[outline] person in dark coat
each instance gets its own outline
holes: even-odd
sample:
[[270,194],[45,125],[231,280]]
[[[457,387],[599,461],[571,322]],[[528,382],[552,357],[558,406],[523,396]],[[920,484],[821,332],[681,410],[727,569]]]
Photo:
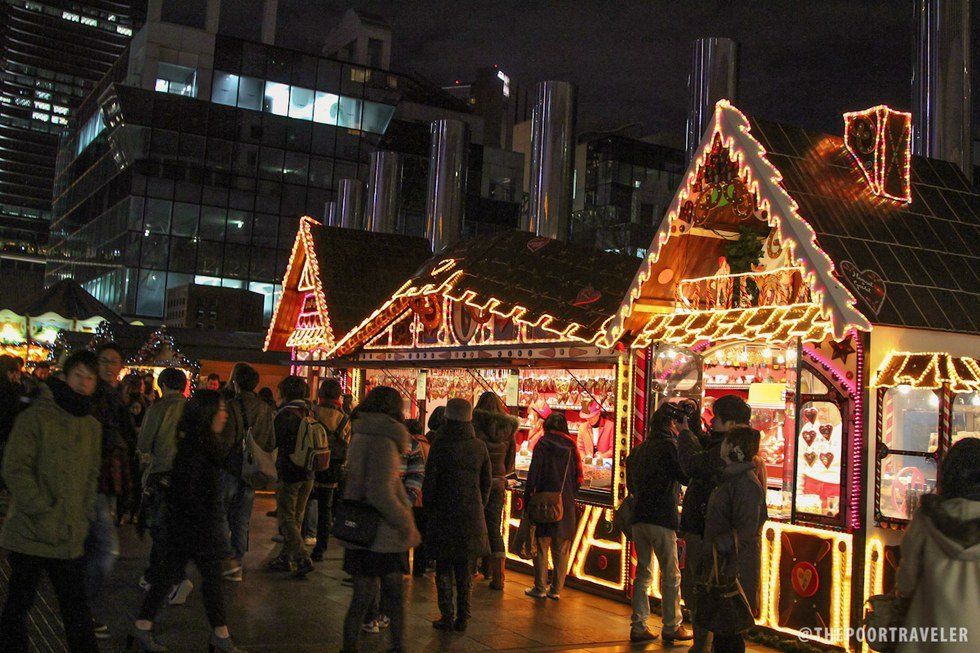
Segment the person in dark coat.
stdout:
[[[428,556],[436,560],[436,585],[441,618],[433,623],[433,627],[443,630],[465,631],[470,615],[470,596],[472,580],[472,565],[477,558],[488,553],[489,545],[484,512],[491,486],[491,463],[485,444],[476,438],[472,424],[472,408],[467,400],[455,398],[447,402],[445,413],[446,420],[430,450],[426,465],[422,492],[426,513],[425,551]],[[455,582],[456,593],[456,613],[454,622],[453,588]]]
[[239,652],[228,632],[222,590],[222,562],[226,549],[222,515],[223,511],[221,475],[223,460],[228,453],[226,441],[220,436],[229,418],[225,402],[218,391],[200,390],[187,402],[178,429],[180,440],[174,460],[165,501],[166,541],[164,559],[150,569],[149,588],[127,645],[138,644],[141,650],[156,652],[168,650],[152,636],[153,622],[171,587],[182,579],[187,562],[193,561],[202,576],[202,592],[205,608],[212,631],[209,646],[212,651]]
[[489,498],[485,510],[485,519],[490,545],[490,557],[485,558],[487,569],[491,578],[490,589],[502,590],[504,585],[505,551],[502,527],[502,517],[507,485],[506,476],[515,470],[516,444],[515,436],[519,423],[518,419],[507,413],[506,407],[495,392],[487,391],[481,395],[473,412],[473,427],[477,437],[485,443],[490,457],[492,469],[492,482]]
[[427,421],[427,432],[425,438],[427,447],[430,447],[437,437],[439,431],[445,423],[445,406],[437,406],[430,415]]
[[[703,558],[711,552],[703,544],[705,518],[708,500],[717,483],[725,466],[720,454],[721,445],[726,432],[738,425],[747,425],[751,418],[751,407],[738,395],[725,395],[714,401],[711,431],[702,438],[697,436],[689,429],[682,430],[678,436],[678,456],[682,471],[691,478],[683,499],[680,526],[685,543],[685,565],[682,571],[682,594],[685,604],[692,613],[696,610],[696,591],[697,571]],[[707,653],[711,651],[711,634],[695,625],[692,653]]]
[[[544,422],[544,434],[534,448],[525,486],[524,506],[537,492],[561,492],[562,519],[556,523],[535,524],[535,533],[537,552],[533,561],[535,580],[534,586],[525,590],[525,594],[537,598],[547,597],[558,601],[564,584],[571,544],[576,532],[577,520],[575,496],[579,486],[583,481],[583,467],[578,452],[576,436],[570,434],[564,413],[552,412]],[[550,550],[554,567],[550,589],[546,589],[548,577],[548,554]]]
[[[758,594],[760,574],[761,532],[767,518],[766,491],[758,476],[754,459],[759,449],[760,435],[757,430],[744,426],[739,426],[727,432],[720,448],[721,457],[726,463],[717,486],[712,492],[708,501],[705,521],[704,544],[709,553],[713,547],[718,553],[720,574],[736,575],[754,612],[758,612]],[[745,643],[742,634],[724,635],[713,632],[713,644],[715,653],[745,653]],[[707,572],[709,555],[702,559],[699,571],[702,579]]]
[[650,613],[648,594],[653,578],[653,560],[655,556],[661,569],[661,586],[663,627],[660,635],[665,642],[692,639],[693,635],[683,626],[680,602],[680,572],[678,563],[676,533],[679,524],[678,511],[680,485],[688,483],[688,478],[680,468],[675,438],[677,432],[688,428],[687,417],[676,403],[663,403],[652,416],[648,437],[631,452],[626,462],[628,491],[635,501],[631,533],[636,552],[636,573],[633,588],[630,640],[634,642],[650,641],[657,637],[648,630],[646,623]]

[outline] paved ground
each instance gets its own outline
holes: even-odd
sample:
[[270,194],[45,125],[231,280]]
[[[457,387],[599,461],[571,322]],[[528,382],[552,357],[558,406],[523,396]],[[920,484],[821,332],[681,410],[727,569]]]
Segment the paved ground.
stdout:
[[[527,599],[522,593],[530,578],[524,574],[509,571],[505,592],[492,592],[482,582],[473,593],[473,617],[466,634],[444,634],[431,629],[430,621],[438,616],[432,577],[407,581],[408,619],[408,651],[591,651],[607,653],[622,651],[665,650],[659,641],[645,647],[628,645],[628,605],[567,589],[560,602]],[[238,644],[249,651],[309,653],[340,650],[342,623],[351,591],[341,584],[340,551],[332,547],[326,560],[304,581],[259,570],[263,561],[273,549],[274,520],[264,514],[274,506],[270,498],[258,498],[252,518],[252,549],[246,560],[246,574],[244,583],[226,583],[230,628]],[[125,634],[143,596],[136,584],[145,563],[146,544],[137,539],[132,527],[122,527],[123,553],[108,589],[108,608],[103,615],[116,637],[102,646],[103,651],[122,651]],[[205,651],[208,628],[197,588],[185,606],[164,608],[157,625],[158,639],[173,651]],[[36,642],[38,651],[65,651],[64,645],[58,642],[54,602],[48,598],[47,605],[39,605],[33,614],[35,632],[47,634]],[[361,651],[385,651],[388,639],[383,635],[362,635]],[[0,595],[4,594],[5,576],[0,568]],[[686,645],[666,649],[686,653]],[[749,647],[756,652],[768,649]]]

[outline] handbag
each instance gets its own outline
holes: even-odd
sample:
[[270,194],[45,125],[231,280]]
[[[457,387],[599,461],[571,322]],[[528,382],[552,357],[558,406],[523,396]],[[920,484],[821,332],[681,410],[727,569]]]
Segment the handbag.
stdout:
[[523,559],[528,560],[532,560],[536,554],[535,525],[530,519],[522,519],[514,537],[511,552]]
[[[893,631],[885,629],[897,628],[903,626],[909,605],[909,598],[901,596],[895,591],[888,594],[873,595],[867,599],[865,613],[862,624],[866,632],[873,630],[884,635]],[[891,641],[885,636],[880,635],[872,641],[865,642],[869,648],[880,653],[892,653],[896,650],[898,642]]]
[[536,524],[548,524],[560,522],[563,516],[562,488],[564,488],[571,456],[571,452],[566,463],[561,486],[559,491],[536,492],[529,498],[527,506],[527,517]]
[[634,522],[634,516],[636,500],[635,495],[628,495],[615,510],[613,518],[613,523],[614,527],[624,534],[627,538],[631,538],[631,528]]
[[376,538],[381,520],[381,513],[370,504],[360,501],[344,499],[335,506],[331,533],[336,539],[362,547],[370,547]]
[[[730,580],[722,580],[719,573],[717,550],[713,544],[712,549],[713,565],[708,577],[696,585],[696,609],[694,619],[696,625],[715,634],[726,635],[736,635],[754,626],[755,622],[750,605],[736,573]],[[738,547],[736,538],[736,557]]]

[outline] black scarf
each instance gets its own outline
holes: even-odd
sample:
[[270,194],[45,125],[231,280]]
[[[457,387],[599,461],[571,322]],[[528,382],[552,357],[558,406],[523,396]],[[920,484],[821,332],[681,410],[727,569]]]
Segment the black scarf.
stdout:
[[75,392],[67,383],[53,377],[48,381],[48,385],[52,393],[55,403],[61,408],[75,417],[81,417],[92,414],[93,408],[92,398]]

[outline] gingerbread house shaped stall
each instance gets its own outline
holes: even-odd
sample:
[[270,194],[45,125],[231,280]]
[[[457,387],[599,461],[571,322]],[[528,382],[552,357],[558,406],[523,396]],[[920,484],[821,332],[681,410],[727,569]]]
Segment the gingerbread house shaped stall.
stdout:
[[[308,215],[301,219],[283,281],[283,293],[276,306],[264,343],[265,351],[290,352],[293,371],[307,377],[314,392],[321,377],[333,375],[319,363],[338,341],[363,320],[432,254],[429,244],[423,239],[323,225]],[[348,390],[350,386],[350,376],[338,370]]]
[[901,529],[921,494],[936,488],[937,464],[954,439],[980,435],[977,354],[980,349],[980,200],[955,165],[909,154],[910,115],[881,106],[845,115],[844,138],[749,118],[723,100],[619,310],[599,343],[652,351],[650,375],[660,397],[693,396],[703,400],[708,417],[713,399],[728,392],[742,395],[753,408],[753,425],[763,432],[762,455],[767,467],[769,517],[763,532],[759,625],[791,634],[847,648],[846,628],[859,625],[864,599],[891,586]]
[[[431,258],[411,275],[328,352],[325,365],[353,368],[359,395],[378,383],[400,388],[414,415],[422,418],[451,397],[477,398],[488,389],[498,394],[521,420],[516,461],[517,484],[506,500],[505,541],[510,541],[522,513],[522,486],[545,413],[562,410],[585,452],[585,482],[577,497],[578,526],[568,565],[572,582],[625,598],[630,580],[629,550],[624,535],[611,525],[612,510],[624,496],[625,463],[637,414],[634,403],[644,406],[643,352],[597,344],[613,317],[640,262],[636,257],[600,252],[524,232],[513,231],[462,241]],[[509,553],[510,564],[525,566],[529,563]]]

